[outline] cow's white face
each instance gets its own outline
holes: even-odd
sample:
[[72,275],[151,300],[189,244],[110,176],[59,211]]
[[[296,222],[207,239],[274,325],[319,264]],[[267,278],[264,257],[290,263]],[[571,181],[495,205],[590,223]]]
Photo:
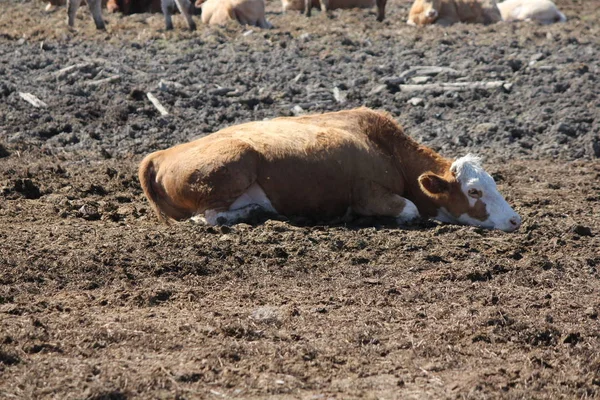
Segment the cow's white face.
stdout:
[[514,231],[521,226],[521,218],[510,206],[499,192],[493,179],[481,166],[480,158],[471,155],[467,155],[456,160],[451,166],[450,170],[452,177],[448,179],[431,173],[422,174],[419,178],[419,183],[424,192],[430,196],[438,206],[438,214],[435,218],[443,222],[454,223],[477,226],[490,229],[498,229],[508,232]]

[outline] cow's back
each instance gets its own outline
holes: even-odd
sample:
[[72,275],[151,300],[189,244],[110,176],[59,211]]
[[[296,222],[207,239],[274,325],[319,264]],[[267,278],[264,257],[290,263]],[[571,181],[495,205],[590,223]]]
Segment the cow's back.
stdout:
[[342,114],[339,119],[323,118],[319,116],[296,120],[273,120],[261,138],[251,135],[236,136],[260,151],[259,168],[257,182],[264,190],[276,210],[287,215],[317,215],[330,216],[343,214],[350,205],[354,184],[360,180],[374,181],[397,192],[402,192],[404,183],[395,166],[392,157],[372,141],[361,128],[355,116]]
[[[249,183],[253,179],[259,184],[277,211],[286,215],[317,215],[330,216],[343,214],[350,205],[353,185],[360,179],[377,182],[395,192],[402,193],[404,186],[403,179],[395,166],[393,158],[380,146],[372,141],[365,131],[364,119],[370,115],[361,109],[330,114],[252,122],[227,128],[192,142],[169,149],[160,157],[171,164],[166,170],[178,170],[177,182],[172,183],[173,188],[184,186],[184,182],[196,182],[207,193],[219,193],[215,200],[222,201],[222,192],[230,192],[229,186],[238,181]],[[225,203],[236,199],[226,198]]]

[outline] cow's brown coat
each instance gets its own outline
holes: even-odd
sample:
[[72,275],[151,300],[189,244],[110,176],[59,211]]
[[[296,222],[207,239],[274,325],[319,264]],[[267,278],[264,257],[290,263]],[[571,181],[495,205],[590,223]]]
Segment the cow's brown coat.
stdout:
[[269,121],[252,122],[227,128],[197,140],[148,155],[141,164],[139,176],[144,190],[157,214],[163,219],[186,219],[209,210],[225,210],[253,184],[257,183],[264,191],[276,210],[285,215],[335,216],[344,214],[349,207],[360,214],[395,216],[402,212],[405,202],[401,195],[414,202],[422,216],[434,217],[441,206],[456,216],[467,213],[475,218],[483,218],[486,212],[477,207],[472,208],[450,169],[451,162],[430,149],[415,142],[389,116],[364,108],[353,110],[291,118],[280,118]]

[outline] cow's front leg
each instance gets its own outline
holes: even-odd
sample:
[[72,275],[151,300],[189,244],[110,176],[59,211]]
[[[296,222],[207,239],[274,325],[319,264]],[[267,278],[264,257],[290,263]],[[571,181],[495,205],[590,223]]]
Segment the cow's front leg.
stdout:
[[101,1],[102,0],[88,0],[88,5],[97,29],[100,30],[105,30],[105,24],[102,18]]
[[358,214],[368,216],[375,216],[392,217],[396,218],[397,222],[403,224],[412,222],[420,217],[419,211],[413,202],[372,181],[363,180],[357,183],[353,191],[353,198],[351,206],[352,210]]
[[387,0],[376,0],[377,10],[377,21],[379,21],[380,22],[384,20],[385,16],[385,9]]
[[188,25],[190,31],[192,31],[196,30],[196,25],[192,18],[192,5],[190,1],[191,0],[175,0],[176,3],[179,10],[184,16]]
[[161,0],[161,7],[165,21],[165,26],[166,30],[171,30],[173,29],[172,18],[172,9],[174,6],[174,0]]
[[308,18],[309,17],[311,16],[312,4],[312,0],[305,0],[305,14]]
[[67,22],[69,27],[73,28],[77,10],[78,10],[80,3],[81,0],[67,0],[67,6],[68,18]]

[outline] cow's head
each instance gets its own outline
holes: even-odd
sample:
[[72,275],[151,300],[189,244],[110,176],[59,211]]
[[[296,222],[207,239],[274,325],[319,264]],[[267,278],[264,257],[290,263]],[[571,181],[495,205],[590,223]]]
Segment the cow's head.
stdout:
[[441,6],[441,0],[415,0],[410,10],[409,15],[407,22],[410,25],[422,25],[433,24],[438,18]]
[[421,189],[433,202],[438,208],[438,214],[434,218],[442,222],[455,223],[478,226],[490,229],[498,229],[508,232],[514,231],[521,226],[521,218],[510,206],[499,192],[493,179],[481,166],[480,158],[469,154],[453,162],[448,173],[444,176],[437,175],[431,172],[427,172],[421,175],[418,180]]

